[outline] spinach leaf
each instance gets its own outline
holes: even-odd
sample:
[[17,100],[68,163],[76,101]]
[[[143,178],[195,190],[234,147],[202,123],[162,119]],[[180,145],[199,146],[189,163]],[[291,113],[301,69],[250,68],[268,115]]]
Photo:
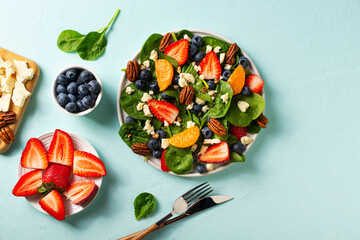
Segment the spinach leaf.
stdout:
[[136,220],[139,220],[140,218],[144,218],[146,217],[153,212],[156,206],[156,200],[154,196],[150,193],[145,192],[140,194],[135,198],[134,203],[134,209]]
[[154,33],[146,40],[140,52],[140,58],[141,62],[143,62],[149,59],[150,55],[152,50],[157,49],[158,49],[159,46],[163,35],[155,33]]
[[[222,118],[227,112],[230,106],[232,97],[233,95],[233,91],[230,85],[226,82],[222,80],[220,80],[220,81],[217,85],[217,95],[214,102],[214,106],[213,106],[206,115],[212,118]],[[226,92],[229,96],[229,99],[227,103],[224,103],[222,99],[221,100],[221,95],[226,94]]]
[[129,123],[125,123],[120,127],[119,134],[123,141],[130,147],[134,144],[137,143],[145,143],[149,140],[149,136],[148,135],[142,128],[140,124],[132,122],[127,122]]
[[[265,102],[263,98],[258,94],[252,92],[249,96],[245,96],[241,94],[235,95],[233,98],[229,109],[225,116],[228,121],[235,126],[244,127],[248,126],[251,122],[253,120],[259,117],[259,116],[263,111],[265,107]],[[239,109],[237,105],[238,101],[245,101],[250,105],[246,112],[241,112]]]
[[161,121],[156,118],[152,118],[151,121],[152,125],[154,126],[155,130],[157,130],[161,129],[161,128],[163,124]]
[[179,31],[176,36],[177,36],[177,38],[178,40],[183,39],[185,34],[186,34],[192,39],[194,35],[193,34],[193,33],[188,30],[184,29],[184,30]]
[[174,98],[178,101],[179,101],[179,97],[180,93],[179,91],[171,87],[168,87],[165,91],[161,91],[164,93],[169,96]]
[[108,28],[105,28],[102,33],[96,32],[91,32],[86,35],[84,39],[79,45],[77,48],[77,52],[82,59],[87,60],[93,60],[99,57],[104,51],[107,45],[107,41],[105,35],[106,32]]
[[247,126],[247,132],[252,134],[256,134],[260,132],[261,128],[256,122],[257,121],[253,121],[250,123],[251,124]]
[[65,30],[60,33],[60,34],[57,41],[57,45],[59,49],[65,52],[71,52],[76,50],[79,45],[83,40],[85,37],[85,35],[83,35],[76,31],[72,30]]
[[229,147],[238,142],[240,141],[233,135],[229,133],[228,134],[228,139],[227,140]]
[[130,87],[135,90],[132,94],[128,94],[125,92],[126,88],[122,91],[120,98],[120,104],[123,110],[130,116],[138,120],[144,120],[151,119],[145,116],[143,111],[138,111],[137,109],[137,105],[140,100],[141,102],[141,99],[144,93],[144,91],[140,90],[135,87],[134,83],[130,83],[127,87]]
[[213,102],[210,95],[209,95],[205,89],[205,86],[203,82],[199,77],[195,69],[192,64],[188,63],[186,63],[182,68],[182,72],[185,73],[189,73],[193,75],[195,79],[195,83],[190,85],[194,87],[195,91],[195,95],[200,98],[204,100],[209,102]]
[[166,149],[165,154],[165,158],[166,164],[170,170],[176,174],[184,174],[191,170],[193,165],[193,159],[192,154],[189,148],[177,148],[171,145]]
[[[219,53],[227,52],[228,49],[231,45],[231,43],[226,42],[217,38],[209,36],[206,36],[201,39],[203,39],[203,43],[199,50],[205,52],[206,50],[206,46],[209,45],[213,47],[214,48],[218,46],[222,47],[221,48]],[[238,53],[240,51],[239,49]]]
[[245,162],[245,156],[241,154],[240,156],[239,154],[235,152],[231,152],[230,155],[230,160],[227,162]]
[[178,64],[177,60],[172,57],[166,55],[158,50],[157,49],[158,54],[158,58],[167,60],[175,69],[177,69],[179,65]]

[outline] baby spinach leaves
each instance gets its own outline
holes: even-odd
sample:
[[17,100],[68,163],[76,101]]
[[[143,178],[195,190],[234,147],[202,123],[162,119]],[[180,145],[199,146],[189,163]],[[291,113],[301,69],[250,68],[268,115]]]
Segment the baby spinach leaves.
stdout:
[[97,31],[90,32],[86,36],[81,34],[76,31],[72,30],[65,30],[61,32],[58,38],[57,43],[59,49],[65,52],[69,52],[77,50],[77,52],[82,59],[87,60],[92,60],[96,59],[104,52],[107,45],[107,41],[105,35],[111,24],[115,19],[118,15],[121,10],[117,9],[113,17],[107,26]]
[[217,38],[209,36],[206,36],[201,39],[203,39],[203,43],[199,50],[203,51],[204,53],[206,50],[206,46],[209,45],[213,47],[214,48],[218,46],[221,46],[220,53],[225,52],[227,52],[228,49],[231,45],[231,43],[226,42]]
[[261,128],[256,122],[257,121],[252,121],[247,127],[247,132],[252,134],[256,134],[260,132]]
[[134,203],[134,209],[136,220],[147,217],[147,216],[153,212],[156,206],[156,200],[154,196],[150,193],[145,192],[140,194],[135,198]]
[[148,134],[144,131],[139,123],[129,122],[128,123],[124,123],[121,127],[119,131],[119,134],[123,141],[130,147],[134,144],[137,143],[146,143],[149,139],[149,138]]
[[[220,80],[220,81],[217,85],[217,94],[214,103],[213,107],[210,109],[207,115],[208,116],[212,118],[220,118],[224,116],[227,112],[230,106],[232,97],[233,95],[233,91],[230,85],[226,82],[222,80]],[[225,104],[221,98],[221,96],[225,94],[228,94],[228,102],[226,103]]]
[[189,84],[192,85],[194,87],[195,91],[195,95],[200,98],[206,101],[211,102],[212,102],[212,100],[210,96],[205,89],[206,89],[206,87],[204,83],[199,77],[197,72],[192,64],[186,63],[182,68],[182,72],[185,73],[189,73],[193,75],[195,79],[195,83],[193,84]]
[[146,117],[143,111],[138,111],[137,108],[138,102],[140,102],[142,97],[145,92],[136,88],[134,84],[135,83],[130,83],[127,87],[130,87],[135,90],[133,93],[129,94],[126,93],[126,88],[122,91],[120,98],[120,104],[123,110],[130,116],[136,119],[141,120],[146,120],[151,118]]
[[193,33],[188,30],[184,29],[184,30],[179,31],[176,35],[179,40],[184,38],[185,33],[186,34],[192,39],[194,35],[193,34]]
[[152,50],[153,50],[158,48],[162,39],[163,35],[155,33],[154,33],[145,41],[140,52],[140,61],[143,62],[149,59]]
[[173,146],[170,145],[166,150],[165,154],[165,158],[166,164],[170,170],[176,174],[184,174],[191,170],[193,165],[193,159],[192,154],[189,148],[177,148]]
[[229,162],[245,162],[245,156],[241,154],[240,156],[239,154],[235,152],[231,152],[230,154],[230,158]]

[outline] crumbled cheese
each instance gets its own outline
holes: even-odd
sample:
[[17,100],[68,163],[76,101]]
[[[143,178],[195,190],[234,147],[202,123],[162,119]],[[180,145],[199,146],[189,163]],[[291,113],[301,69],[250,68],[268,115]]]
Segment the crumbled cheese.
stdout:
[[222,80],[223,80],[223,76],[221,75],[219,79]]
[[191,152],[193,152],[197,149],[198,145],[197,144],[193,144],[191,147]]
[[15,87],[13,91],[12,100],[14,104],[15,105],[20,107],[21,108],[22,108],[27,98],[31,96],[31,94],[25,87],[23,83],[16,81],[15,83]]
[[240,111],[242,112],[246,112],[246,111],[250,105],[245,101],[238,101],[237,105]]
[[179,78],[179,85],[180,87],[184,87],[188,85],[189,81],[191,83],[193,83],[195,82],[195,79],[193,75],[189,73],[180,73]]
[[253,139],[247,136],[242,136],[240,140],[243,145],[246,145],[252,142],[253,140]]
[[181,66],[178,66],[177,71],[179,73],[181,73]]
[[194,69],[198,72],[201,71],[201,67],[197,65],[194,65]]
[[164,149],[165,149],[170,145],[169,142],[168,138],[163,138],[161,141],[161,148]]
[[143,107],[145,103],[139,102],[138,102],[137,106],[137,110],[140,111],[144,110],[143,109]]
[[205,104],[202,108],[202,112],[206,113],[209,109],[210,108],[206,105]]
[[215,99],[217,91],[215,90],[211,90],[207,93],[211,96],[212,100],[214,100]]
[[10,74],[9,76],[7,76],[1,79],[0,92],[12,93],[12,91],[15,85],[15,81],[11,76]]
[[174,121],[174,124],[177,126],[181,126],[181,123],[178,121]]
[[165,119],[164,124],[165,127],[169,126],[169,124]]
[[200,105],[206,104],[205,103],[206,101],[200,98],[196,97],[195,100],[195,102]]
[[226,70],[230,70],[232,66],[233,65],[227,64],[226,64],[224,68]]
[[204,75],[200,75],[199,78],[203,80],[204,80],[205,76],[204,78]]
[[194,104],[194,102],[192,102],[188,105],[187,105],[186,109],[191,110],[193,108]]
[[147,68],[151,67],[150,66],[150,62],[151,61],[147,60],[143,62],[143,65]]
[[150,55],[149,59],[153,60],[155,62],[158,58],[158,54],[156,50],[152,50]]
[[224,61],[225,59],[225,53],[221,53],[220,55],[220,59],[219,60],[221,65]]
[[195,122],[191,121],[187,121],[187,128],[188,128],[192,127],[196,125]]
[[194,61],[190,63],[194,66],[196,65],[196,62]]
[[149,105],[144,104],[143,109],[144,115],[147,117],[152,117],[153,116],[148,106]]
[[202,146],[198,154],[198,155],[202,155],[205,154],[206,150],[207,152],[208,146],[202,145]]
[[229,98],[229,94],[227,93],[220,96],[221,100],[222,98],[223,103],[226,103],[224,104],[228,103]]
[[153,95],[154,93],[151,89],[149,92],[150,95]]
[[178,82],[179,86],[183,88],[184,87],[188,85],[185,79],[183,78],[179,78]]
[[151,124],[151,120],[146,120],[145,125],[143,129],[144,130],[146,131],[148,135],[153,134],[155,134],[154,129],[154,128]]
[[145,92],[142,97],[141,100],[142,102],[146,102],[151,99],[152,99],[152,96],[149,94]]
[[0,111],[4,112],[8,112],[10,104],[11,99],[11,95],[13,94],[10,93],[2,93],[1,97],[0,98]]
[[213,171],[214,170],[214,166],[213,163],[207,163],[206,166],[207,171]]
[[203,143],[204,144],[211,144],[211,145],[220,143],[221,142],[220,139],[215,138],[213,139],[205,139]]
[[212,51],[212,46],[208,45],[206,47],[206,53],[210,53],[208,52]]
[[15,73],[16,71],[16,70],[12,62],[8,60],[6,61],[2,63],[1,62],[0,69],[4,69],[1,71],[4,72],[5,70],[6,76],[9,76]]
[[216,47],[215,47],[213,51],[216,53],[220,53],[218,52],[222,49],[220,48],[222,47],[218,46]]
[[186,33],[184,36],[184,39],[188,40],[190,43],[192,40]]
[[26,61],[20,61],[14,60],[14,64],[16,69],[16,77],[17,81],[24,83],[27,81],[32,79],[34,75],[34,70],[30,68],[28,68],[27,63]]
[[132,88],[128,86],[125,91],[128,95],[132,94],[135,90]]

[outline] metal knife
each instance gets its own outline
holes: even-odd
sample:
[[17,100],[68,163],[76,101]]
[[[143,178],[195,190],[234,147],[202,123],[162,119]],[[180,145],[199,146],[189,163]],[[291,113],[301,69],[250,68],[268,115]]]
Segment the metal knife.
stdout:
[[[199,200],[190,206],[187,211],[183,214],[174,218],[168,220],[158,227],[156,230],[173,223],[182,219],[190,216],[194,214],[210,208],[217,205],[228,201],[232,199],[233,199],[233,197],[223,196],[218,195],[216,196],[210,196]],[[142,230],[135,233],[119,239],[120,240],[129,240],[136,236],[141,232],[144,230]]]

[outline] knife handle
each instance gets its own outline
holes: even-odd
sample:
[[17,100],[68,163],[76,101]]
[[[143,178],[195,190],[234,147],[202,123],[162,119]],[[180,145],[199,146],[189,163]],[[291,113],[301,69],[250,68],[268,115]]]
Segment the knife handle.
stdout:
[[139,234],[135,236],[132,240],[138,240],[142,239],[149,234],[154,231],[158,229],[159,226],[156,223],[152,225],[148,228],[143,231]]

